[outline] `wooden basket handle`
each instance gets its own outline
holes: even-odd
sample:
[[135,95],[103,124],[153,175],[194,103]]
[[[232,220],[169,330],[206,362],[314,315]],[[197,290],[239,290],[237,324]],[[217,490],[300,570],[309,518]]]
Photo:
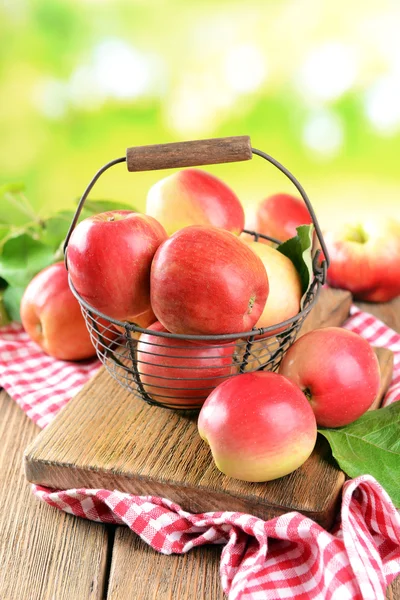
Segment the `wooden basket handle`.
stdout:
[[229,137],[190,141],[134,147],[128,148],[126,152],[126,159],[128,171],[144,171],[184,167],[244,161],[252,158],[250,136],[234,136]]

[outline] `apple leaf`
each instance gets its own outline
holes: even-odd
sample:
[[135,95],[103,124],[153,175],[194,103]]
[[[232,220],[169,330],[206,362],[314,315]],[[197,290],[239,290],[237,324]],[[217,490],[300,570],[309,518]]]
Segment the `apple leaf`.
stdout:
[[391,497],[396,507],[400,509],[400,438],[399,434],[400,428],[400,400],[384,408],[367,412],[356,421],[346,426],[334,429],[321,428],[317,430],[329,441],[333,455],[342,470],[349,476],[353,478],[364,474],[370,474],[381,484]]
[[302,287],[302,292],[301,307],[303,307],[304,300],[313,280],[313,239],[314,225],[302,225],[296,228],[297,235],[289,239],[278,246],[277,250],[289,258],[295,266],[300,276]]
[[129,210],[137,212],[133,206],[128,203],[123,203],[118,201],[108,200],[95,200],[87,199],[84,204],[84,208],[88,213],[93,214],[109,211],[116,210]]
[[0,256],[0,275],[10,286],[21,287],[25,287],[29,282],[40,270],[54,262],[54,252],[51,247],[36,239],[30,233],[22,233],[8,239],[3,246]]

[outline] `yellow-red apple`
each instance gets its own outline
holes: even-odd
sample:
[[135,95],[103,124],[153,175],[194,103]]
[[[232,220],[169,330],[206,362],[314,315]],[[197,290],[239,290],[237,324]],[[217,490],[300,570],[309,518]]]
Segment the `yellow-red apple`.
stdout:
[[347,225],[337,231],[331,231],[324,234],[325,240],[331,261],[327,276],[327,281],[332,287],[346,289],[352,292],[355,299],[372,302],[387,302],[400,294],[400,222],[394,220],[378,221],[362,225]]
[[[22,298],[20,311],[23,327],[33,341],[37,343],[46,353],[55,358],[63,360],[80,360],[95,356],[95,351],[78,302],[70,290],[67,271],[63,261],[50,266],[38,273],[31,281],[27,287]],[[116,337],[113,333],[110,337]]]
[[153,217],[124,210],[101,213],[83,220],[73,232],[67,248],[67,263],[72,283],[80,296],[94,308],[112,318],[123,321],[128,320],[134,321],[136,317],[150,309],[150,270],[153,257],[158,247],[167,237],[165,230]]
[[308,398],[319,426],[330,427],[340,427],[353,422],[369,409],[378,392],[380,384],[380,372],[378,360],[370,344],[356,333],[337,327],[329,327],[312,331],[299,338],[289,349],[282,360],[279,371],[298,385]]
[[[148,333],[142,333],[137,346],[137,357],[138,369],[143,386],[147,394],[155,400],[166,405],[182,408],[199,408],[213,389],[233,373],[236,369],[233,356],[235,349],[235,341],[219,345],[211,345],[204,342],[195,344],[187,340],[162,337]],[[150,326],[149,330],[156,332],[166,332],[165,328],[158,322]]]
[[220,384],[210,395],[201,409],[198,421],[199,434],[210,446],[217,468],[226,475],[241,480],[256,482],[268,481],[287,475],[302,465],[310,455],[315,445],[317,434],[316,421],[312,410],[304,395],[297,386],[281,375],[269,372],[256,372],[235,376]]
[[216,335],[249,331],[258,320],[264,308],[268,295],[268,277],[262,261],[249,247],[230,232],[210,226],[199,226],[193,225],[180,230],[160,245],[154,257],[151,269],[151,304],[154,312],[158,319],[169,332],[180,334]]
[[[251,242],[247,244],[260,258],[264,265],[268,275],[269,287],[269,294],[263,312],[254,327],[258,328],[270,327],[293,317],[300,311],[300,302],[302,295],[302,289],[300,277],[294,265],[290,259],[274,248],[258,242]],[[268,335],[274,335],[280,331],[278,330]]]
[[[313,221],[303,200],[289,194],[279,193],[268,197],[262,201],[258,207],[253,223],[251,224],[251,228],[260,233],[271,237],[283,242],[297,234],[296,228],[304,224],[309,224]],[[268,244],[269,242],[260,238],[260,242]]]
[[161,180],[152,186],[148,192],[146,204],[146,213],[154,217],[165,227],[166,231],[170,235],[182,228],[191,225],[210,225],[228,230],[235,234],[239,235],[244,227],[244,210],[239,200],[232,190],[221,180],[207,172],[197,169],[189,168],[175,173]]

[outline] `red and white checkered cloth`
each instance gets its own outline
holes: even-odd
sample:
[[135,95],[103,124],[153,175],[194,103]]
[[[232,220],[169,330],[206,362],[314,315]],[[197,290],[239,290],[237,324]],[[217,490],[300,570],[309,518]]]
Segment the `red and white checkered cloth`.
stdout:
[[[53,506],[75,515],[104,523],[126,524],[155,549],[166,554],[186,552],[194,547],[209,543],[224,544],[220,569],[223,588],[231,600],[318,599],[341,600],[384,600],[386,587],[400,572],[400,517],[387,494],[371,476],[365,475],[345,483],[343,490],[341,517],[332,532],[327,532],[316,523],[295,511],[266,522],[251,515],[229,512],[189,514],[167,499],[135,496],[117,491],[80,489],[62,491],[33,486],[36,496]],[[19,326],[11,325],[0,330],[0,383],[38,425],[44,428],[99,367],[97,359],[77,365],[54,360],[41,353]],[[395,369],[393,381],[385,399],[385,406],[400,399],[400,336],[377,319],[353,307],[352,315],[344,326],[358,333],[374,345],[390,348],[395,354]]]

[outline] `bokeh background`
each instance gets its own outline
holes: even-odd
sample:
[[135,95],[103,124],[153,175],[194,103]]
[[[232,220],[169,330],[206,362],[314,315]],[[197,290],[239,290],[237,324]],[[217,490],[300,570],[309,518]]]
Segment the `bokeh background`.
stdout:
[[[95,171],[106,161],[124,154],[126,146],[229,135],[250,134],[253,145],[270,153],[292,170],[307,189],[324,228],[338,221],[400,214],[400,2],[396,0],[266,0],[258,1],[164,0],[0,0],[0,183],[23,182],[31,204],[43,214],[72,206]],[[249,163],[209,167],[232,186],[250,214],[261,198],[278,191],[291,191],[290,185],[275,169],[256,158]],[[143,210],[148,187],[165,173],[128,174],[122,164],[109,172],[95,189],[93,196],[125,201]]]

